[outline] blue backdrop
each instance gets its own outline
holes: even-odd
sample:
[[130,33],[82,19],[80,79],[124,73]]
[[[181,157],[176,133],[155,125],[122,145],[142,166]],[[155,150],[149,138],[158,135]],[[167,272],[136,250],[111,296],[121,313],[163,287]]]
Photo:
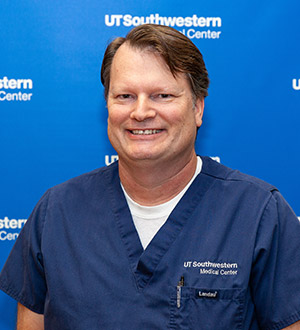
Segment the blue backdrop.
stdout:
[[[0,138],[1,147],[0,258],[0,267],[2,267],[22,226],[36,203],[46,189],[79,174],[107,164],[114,160],[116,153],[109,144],[106,134],[107,115],[100,78],[100,65],[107,42],[117,36],[126,34],[133,26],[146,22],[171,25],[192,39],[204,55],[211,81],[209,96],[206,100],[204,120],[197,139],[196,148],[199,154],[219,157],[222,163],[265,180],[277,186],[299,216],[300,204],[297,190],[300,185],[299,171],[300,81],[300,66],[299,19],[300,5],[299,0],[271,1],[225,1],[220,0],[204,1],[139,1],[135,0],[119,1],[97,0],[76,1],[70,0],[32,1],[2,0],[0,6]],[[0,292],[0,329],[14,329],[16,302]]]

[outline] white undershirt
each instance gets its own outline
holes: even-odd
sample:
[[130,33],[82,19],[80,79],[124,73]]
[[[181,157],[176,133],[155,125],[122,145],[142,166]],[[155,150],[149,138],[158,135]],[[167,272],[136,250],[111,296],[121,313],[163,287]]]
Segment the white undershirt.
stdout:
[[197,164],[195,172],[193,177],[184,188],[181,192],[169,201],[165,203],[159,205],[151,206],[144,206],[139,204],[132,200],[126,192],[122,184],[121,185],[127,201],[130,211],[132,215],[133,221],[137,231],[141,242],[144,249],[145,249],[158,231],[166,221],[170,214],[182,197],[192,183],[196,177],[201,171],[202,167],[202,162],[201,158],[197,155]]

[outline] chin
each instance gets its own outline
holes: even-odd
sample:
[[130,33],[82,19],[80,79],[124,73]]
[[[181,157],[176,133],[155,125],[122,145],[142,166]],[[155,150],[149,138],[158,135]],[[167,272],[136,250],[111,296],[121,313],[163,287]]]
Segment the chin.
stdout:
[[147,151],[143,152],[136,152],[129,154],[128,153],[126,158],[128,158],[134,161],[140,161],[155,160],[160,158],[162,156],[149,152],[150,151]]

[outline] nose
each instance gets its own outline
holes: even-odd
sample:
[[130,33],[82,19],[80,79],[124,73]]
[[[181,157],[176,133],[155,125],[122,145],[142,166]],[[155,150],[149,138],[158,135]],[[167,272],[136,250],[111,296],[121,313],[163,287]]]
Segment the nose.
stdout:
[[151,100],[147,98],[148,97],[144,95],[142,96],[138,96],[137,100],[134,103],[133,108],[130,115],[130,118],[136,120],[140,122],[150,118],[154,118],[156,114],[155,110],[151,104]]

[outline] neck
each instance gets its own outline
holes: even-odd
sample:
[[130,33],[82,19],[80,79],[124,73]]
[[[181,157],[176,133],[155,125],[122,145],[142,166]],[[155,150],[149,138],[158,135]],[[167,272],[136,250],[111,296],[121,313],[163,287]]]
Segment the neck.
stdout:
[[163,162],[160,163],[151,161],[132,162],[128,163],[124,161],[120,158],[119,163],[119,173],[121,182],[128,195],[136,202],[145,206],[151,206],[160,204],[169,201],[179,193],[188,183],[192,178],[195,172],[197,163],[197,158],[194,151],[187,160],[167,163]]

